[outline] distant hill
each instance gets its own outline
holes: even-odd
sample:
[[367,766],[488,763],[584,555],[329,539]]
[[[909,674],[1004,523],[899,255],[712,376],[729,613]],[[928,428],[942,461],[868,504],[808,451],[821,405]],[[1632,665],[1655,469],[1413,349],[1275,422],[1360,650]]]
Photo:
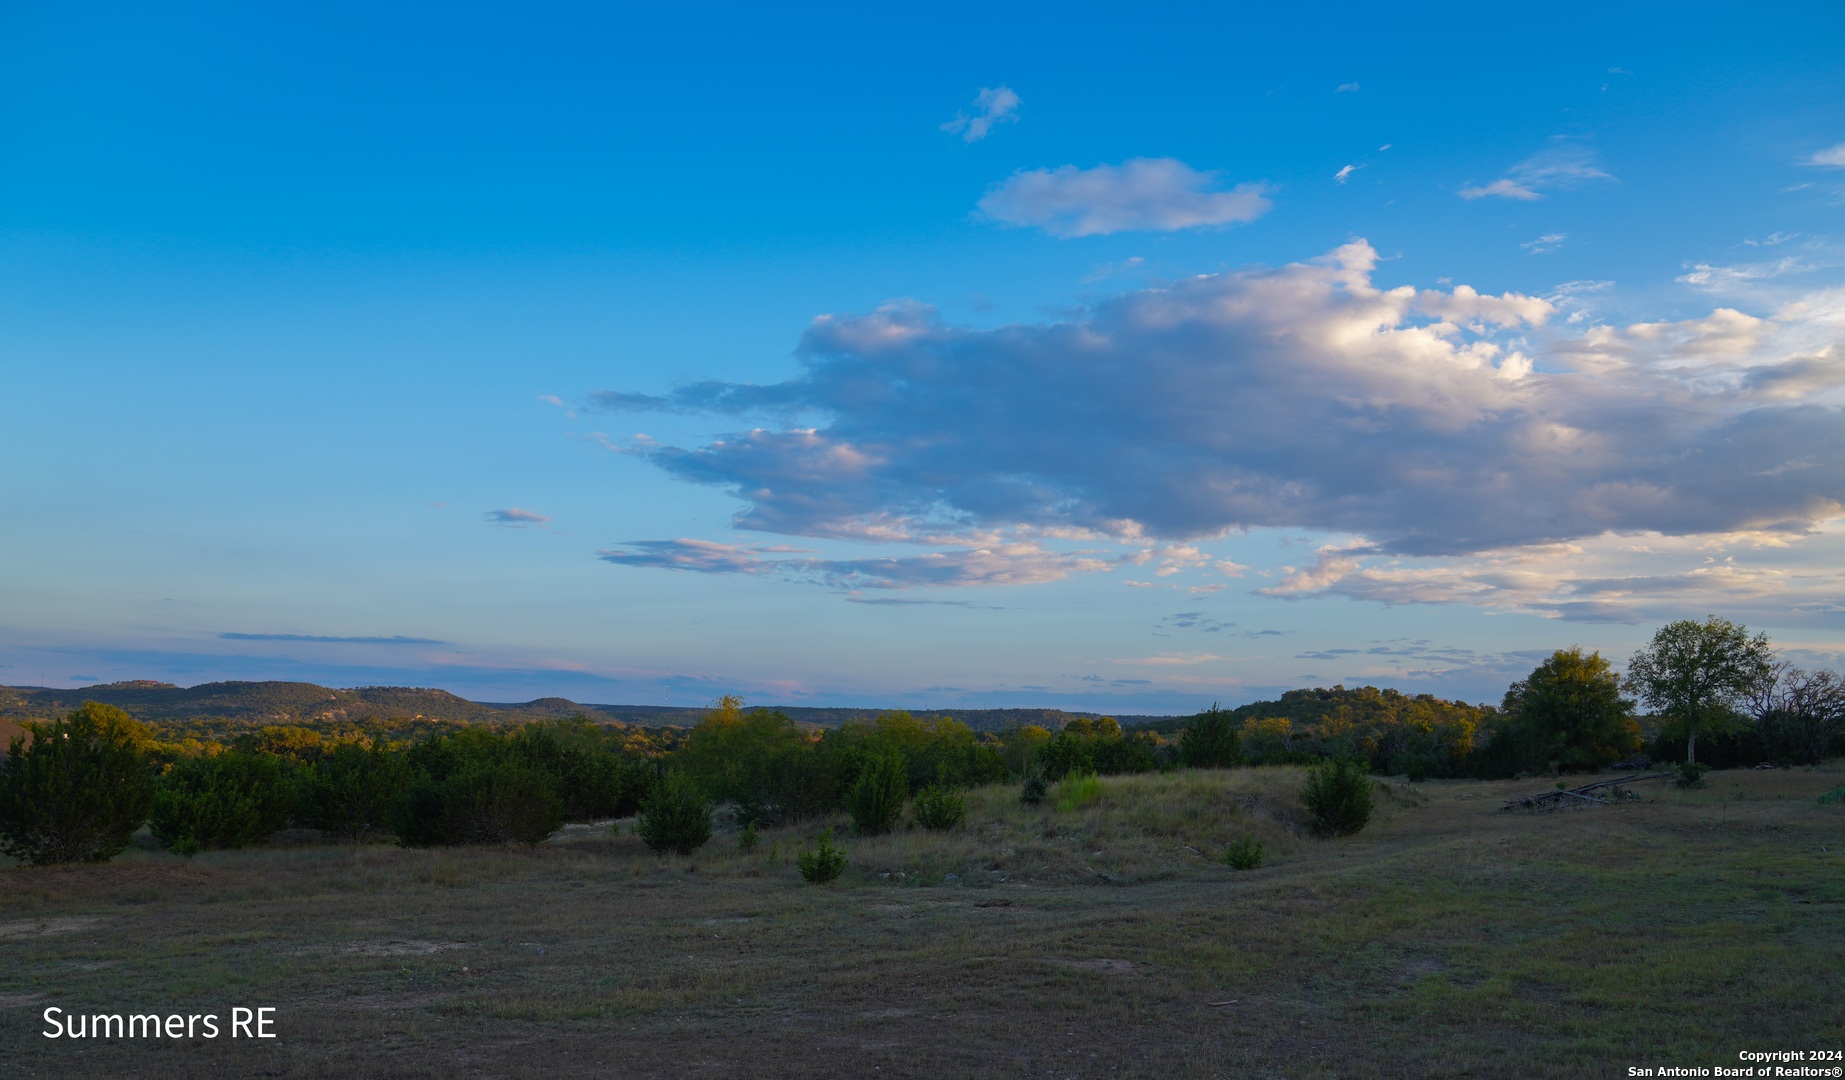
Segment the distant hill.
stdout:
[[[1494,711],[1491,705],[1472,706],[1427,694],[1407,695],[1395,690],[1367,686],[1350,689],[1340,685],[1329,688],[1306,688],[1287,691],[1278,699],[1252,702],[1228,711],[1234,720],[1286,718],[1298,728],[1320,724],[1330,718],[1365,724],[1381,718],[1393,720],[1416,710],[1441,714],[1456,712],[1476,716]],[[1166,734],[1176,733],[1190,721],[1191,717],[1149,717],[1136,719],[1141,723],[1130,725],[1127,718],[1120,718],[1124,726],[1139,726]]]
[[[418,719],[439,723],[509,725],[581,714],[596,722],[650,727],[693,726],[705,715],[706,708],[579,703],[556,696],[520,703],[471,702],[442,689],[402,687],[330,688],[310,683],[276,681],[207,683],[189,687],[142,679],[67,690],[35,687],[0,687],[0,725],[57,716],[91,700],[118,707],[144,722],[202,724],[216,729],[275,724],[346,725],[369,719]],[[916,709],[916,715],[953,717],[980,731],[997,731],[1016,725],[1035,724],[1056,730],[1075,717],[1100,715],[1052,709]],[[870,719],[887,710],[875,708],[822,708],[768,705],[803,723],[832,728],[851,720]],[[1162,717],[1119,716],[1124,726],[1175,719]]]

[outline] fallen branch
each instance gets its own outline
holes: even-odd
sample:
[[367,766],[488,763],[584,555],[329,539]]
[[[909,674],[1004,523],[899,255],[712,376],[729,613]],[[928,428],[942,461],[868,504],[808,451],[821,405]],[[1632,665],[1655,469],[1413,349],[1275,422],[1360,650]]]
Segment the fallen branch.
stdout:
[[1677,774],[1669,772],[1662,772],[1638,776],[1628,776],[1594,783],[1575,788],[1570,790],[1580,793],[1589,791],[1604,787],[1617,786],[1652,780],[1674,778]]
[[1570,789],[1557,789],[1514,798],[1508,801],[1502,808],[1507,810],[1518,807],[1534,810],[1545,809],[1554,809],[1563,805],[1576,805],[1564,801],[1570,799],[1594,805],[1607,805],[1608,800],[1587,793],[1601,789],[1623,787],[1629,784],[1655,780],[1672,778],[1677,774],[1666,772],[1636,776],[1629,776],[1595,782]]

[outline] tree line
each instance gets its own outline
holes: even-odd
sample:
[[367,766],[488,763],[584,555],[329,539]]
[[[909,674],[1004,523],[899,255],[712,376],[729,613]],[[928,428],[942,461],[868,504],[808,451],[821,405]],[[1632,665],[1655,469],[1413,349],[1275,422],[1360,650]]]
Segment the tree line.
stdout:
[[1043,798],[1048,786],[1095,776],[1170,769],[1343,762],[1362,773],[1494,778],[1598,769],[1645,751],[1639,704],[1652,708],[1654,759],[1729,765],[1750,757],[1806,764],[1845,750],[1845,684],[1834,672],[1798,670],[1775,654],[1765,637],[1716,616],[1666,625],[1630,662],[1625,680],[1598,653],[1560,649],[1510,688],[1498,708],[1372,688],[1302,690],[1234,711],[1214,707],[1166,730],[1125,730],[1112,718],[1077,718],[1055,732],[1033,724],[981,735],[957,720],[895,712],[821,731],[726,696],[691,730],[650,733],[578,719],[533,722],[509,731],[467,726],[404,740],[389,737],[403,728],[324,730],[277,726],[221,743],[190,738],[171,743],[115,707],[91,702],[55,721],[30,723],[0,765],[0,850],[30,864],[110,859],[144,823],[158,843],[178,853],[248,846],[294,826],[353,841],[389,839],[411,846],[542,841],[567,822],[638,818],[637,830],[655,850],[690,851],[710,839],[712,807],[729,803],[746,842],[757,830],[845,812],[863,835],[887,831],[909,806],[923,828],[954,828],[966,812],[958,792],[988,783],[1019,782],[1023,802]]

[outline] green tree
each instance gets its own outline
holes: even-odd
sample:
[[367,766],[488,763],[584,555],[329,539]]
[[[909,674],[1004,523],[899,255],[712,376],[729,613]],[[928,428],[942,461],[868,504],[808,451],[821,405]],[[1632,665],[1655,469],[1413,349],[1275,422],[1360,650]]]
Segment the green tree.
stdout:
[[150,828],[155,838],[174,852],[188,856],[204,850],[240,848],[261,842],[288,825],[295,811],[298,785],[294,767],[283,757],[250,750],[233,750],[183,763],[160,779],[150,813]]
[[835,755],[823,754],[813,738],[782,712],[759,709],[745,714],[741,697],[721,697],[676,751],[675,760],[712,800],[735,803],[739,820],[770,827],[828,811],[838,806],[840,763]]
[[1736,724],[1736,705],[1771,675],[1774,655],[1765,634],[1750,636],[1743,625],[1712,615],[1702,621],[1678,620],[1659,629],[1648,646],[1637,652],[1629,662],[1627,679],[1630,687],[1651,707],[1686,734],[1686,762],[1695,765],[1696,738],[1701,732],[1718,733]]
[[830,753],[845,765],[842,774],[851,775],[865,762],[884,753],[895,753],[905,761],[908,791],[918,791],[945,771],[950,782],[964,788],[1008,779],[1011,773],[1001,741],[982,742],[968,725],[948,717],[918,718],[903,710],[884,712],[870,722],[849,721],[827,735],[825,742]]
[[4,767],[0,769],[0,852],[34,865],[107,860],[125,848],[134,831],[147,819],[154,795],[154,778],[147,759],[147,731],[120,709],[87,701],[80,708],[51,723],[27,722],[30,743],[22,736],[11,740]]
[[1326,837],[1350,835],[1362,830],[1368,822],[1373,810],[1374,785],[1366,773],[1364,763],[1355,759],[1327,760],[1310,769],[1300,794],[1309,811],[1313,833]]
[[307,825],[355,842],[386,829],[390,807],[415,780],[415,774],[404,753],[376,744],[369,748],[353,743],[344,743],[314,764],[304,781],[300,811]]
[[890,831],[900,816],[909,793],[907,770],[903,757],[894,752],[885,752],[872,758],[866,763],[850,793],[848,802],[855,829],[862,835],[876,835]]
[[1042,726],[1026,725],[1009,728],[1000,734],[1000,753],[1008,769],[1014,776],[1022,777],[1028,774],[1038,749],[1051,738],[1051,732]]
[[1190,768],[1225,768],[1242,764],[1238,724],[1230,711],[1221,709],[1214,703],[1211,708],[1196,715],[1185,728],[1180,739],[1179,756],[1181,763]]
[[712,805],[697,785],[676,768],[663,776],[642,807],[637,824],[637,831],[649,848],[658,853],[672,851],[686,856],[710,840],[712,833]]
[[1501,708],[1507,718],[1501,734],[1511,739],[1519,767],[1532,772],[1554,767],[1566,771],[1590,771],[1631,755],[1641,747],[1641,731],[1632,714],[1633,702],[1621,696],[1620,679],[1597,651],[1586,654],[1578,647],[1558,650],[1523,680],[1513,683]]
[[423,846],[520,842],[534,845],[546,839],[564,823],[564,804],[553,777],[513,760],[463,760],[463,765],[439,779],[425,772],[392,805],[387,822],[405,846]]
[[1040,746],[1033,766],[1041,770],[1048,781],[1057,781],[1067,775],[1089,773],[1109,775],[1152,771],[1158,767],[1158,735],[1144,730],[1124,733],[1117,720],[1110,717],[1071,719],[1054,737]]
[[566,821],[590,821],[624,817],[635,812],[653,777],[650,763],[623,753],[621,735],[598,727],[581,714],[570,719],[529,723],[506,739],[507,753],[555,779],[563,801]]

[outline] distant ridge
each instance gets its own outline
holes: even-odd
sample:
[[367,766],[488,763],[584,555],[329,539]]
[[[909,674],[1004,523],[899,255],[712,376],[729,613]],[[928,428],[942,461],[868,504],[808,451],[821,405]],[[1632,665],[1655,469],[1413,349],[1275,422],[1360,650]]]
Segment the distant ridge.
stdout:
[[[118,707],[140,720],[152,723],[207,722],[224,726],[284,724],[343,725],[370,719],[417,719],[462,724],[509,725],[581,714],[596,722],[648,727],[693,726],[705,715],[707,708],[579,703],[560,697],[545,697],[522,703],[474,702],[437,688],[399,687],[330,688],[311,683],[278,681],[204,683],[190,688],[151,680],[130,680],[66,690],[40,687],[0,687],[0,721],[47,718],[72,710],[89,699]],[[909,709],[918,716],[949,716],[984,732],[1030,723],[1055,729],[1075,718],[1102,715],[1053,709],[946,709]],[[778,708],[797,721],[831,729],[851,720],[869,719],[889,710],[880,708],[827,708],[751,703],[751,707]],[[1124,726],[1160,722],[1168,717],[1117,715]]]

